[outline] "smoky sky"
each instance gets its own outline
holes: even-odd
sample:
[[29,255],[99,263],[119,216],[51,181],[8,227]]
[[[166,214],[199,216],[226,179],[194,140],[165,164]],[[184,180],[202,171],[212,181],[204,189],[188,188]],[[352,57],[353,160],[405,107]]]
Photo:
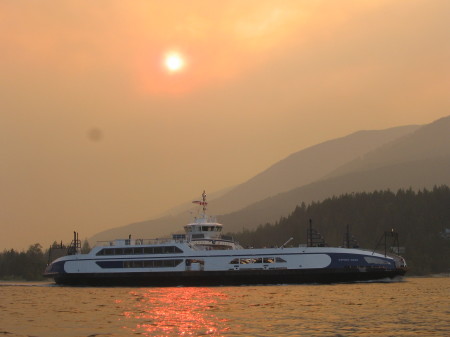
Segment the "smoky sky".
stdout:
[[[309,146],[363,129],[381,129],[400,125],[428,123],[449,113],[450,71],[450,2],[445,0],[355,1],[248,1],[244,2],[178,1],[159,2],[137,1],[130,3],[115,1],[88,3],[43,1],[32,3],[18,0],[0,2],[0,132],[1,136],[0,193],[0,248],[25,248],[36,241],[46,245],[54,240],[69,239],[73,230],[79,231],[81,237],[88,237],[99,231],[154,217],[170,208],[195,197],[205,189],[212,192],[244,182],[286,156]],[[183,56],[183,70],[171,73],[164,68],[164,54],[176,52]]]

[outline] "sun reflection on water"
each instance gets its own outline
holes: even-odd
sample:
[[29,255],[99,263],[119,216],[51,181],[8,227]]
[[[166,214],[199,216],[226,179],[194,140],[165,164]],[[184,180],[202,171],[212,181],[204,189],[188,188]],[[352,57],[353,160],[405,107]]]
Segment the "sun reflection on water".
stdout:
[[201,335],[220,336],[225,332],[229,330],[226,320],[220,319],[215,315],[215,311],[219,310],[219,306],[227,299],[227,295],[219,291],[207,288],[153,288],[149,289],[140,289],[129,291],[129,297],[124,301],[129,302],[129,311],[123,311],[124,328],[135,334],[147,336],[194,336]]

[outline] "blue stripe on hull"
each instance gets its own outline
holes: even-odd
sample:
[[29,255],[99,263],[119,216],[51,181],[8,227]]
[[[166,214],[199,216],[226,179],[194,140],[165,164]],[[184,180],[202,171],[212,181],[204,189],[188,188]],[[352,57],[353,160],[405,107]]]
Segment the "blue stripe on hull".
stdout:
[[[380,266],[386,268],[395,269],[395,262],[391,259],[382,257],[357,254],[341,253],[326,253],[331,257],[332,261],[328,268],[337,268],[360,267],[369,267]],[[383,261],[381,265],[379,261]],[[372,260],[376,262],[369,262]]]

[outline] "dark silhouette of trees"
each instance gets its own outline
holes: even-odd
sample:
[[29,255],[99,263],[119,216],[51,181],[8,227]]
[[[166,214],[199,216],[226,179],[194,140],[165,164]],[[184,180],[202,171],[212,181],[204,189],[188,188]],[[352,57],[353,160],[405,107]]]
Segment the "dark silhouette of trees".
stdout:
[[444,236],[445,230],[450,228],[450,188],[445,185],[428,190],[424,189],[416,192],[410,189],[393,192],[389,190],[366,193],[353,193],[329,198],[321,202],[313,202],[308,206],[304,204],[297,206],[290,216],[280,219],[277,223],[260,225],[255,231],[245,231],[231,234],[244,246],[260,247],[281,246],[290,236],[295,238],[290,244],[294,246],[306,243],[306,234],[309,223],[309,219],[313,219],[313,227],[321,233],[329,246],[342,246],[347,224],[350,225],[352,234],[358,241],[360,247],[374,249],[378,239],[384,232],[393,229],[400,234],[400,246],[405,247],[405,253],[400,254],[405,257],[411,270],[410,275],[420,275],[446,272],[450,272],[450,239]]
[[81,249],[81,253],[84,254],[88,253],[91,249],[91,248],[87,239],[85,239],[82,245]]
[[30,246],[27,251],[18,252],[13,249],[3,251],[0,255],[0,279],[7,280],[25,280],[29,281],[34,280],[43,280],[42,274],[47,263],[47,258],[45,254],[42,250],[42,246],[38,243],[35,244]]

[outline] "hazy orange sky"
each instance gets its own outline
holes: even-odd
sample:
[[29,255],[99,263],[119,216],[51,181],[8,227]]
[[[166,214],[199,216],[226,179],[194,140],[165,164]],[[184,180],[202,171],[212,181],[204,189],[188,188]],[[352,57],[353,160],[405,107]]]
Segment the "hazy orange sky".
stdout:
[[[54,240],[70,240],[72,231],[77,229],[83,239],[101,230],[151,218],[173,206],[199,196],[204,189],[211,192],[243,182],[288,155],[309,146],[362,129],[381,129],[399,125],[428,123],[450,113],[450,1],[446,0],[231,1],[38,1],[1,0],[0,10],[0,249],[22,249],[37,241],[46,246]],[[177,51],[184,59],[184,68],[171,73],[164,66],[164,55]]]

